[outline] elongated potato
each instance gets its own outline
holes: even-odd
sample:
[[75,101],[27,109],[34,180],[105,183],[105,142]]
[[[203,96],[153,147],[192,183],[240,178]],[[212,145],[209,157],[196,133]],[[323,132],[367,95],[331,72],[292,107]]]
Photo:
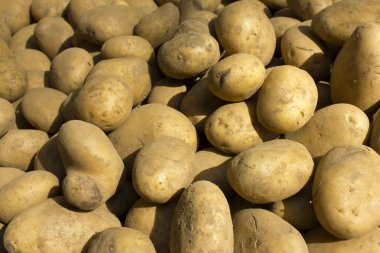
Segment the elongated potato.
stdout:
[[233,252],[233,231],[231,218],[228,203],[223,193],[217,186],[210,182],[206,181],[198,181],[189,186],[182,194],[179,200],[173,216],[170,235],[170,253],[198,252],[229,253]]
[[26,173],[25,172],[19,169],[14,168],[10,167],[0,167],[0,189],[9,182],[20,176],[21,176]]
[[15,122],[15,110],[11,103],[6,100],[2,98],[0,98],[0,138],[10,129]]

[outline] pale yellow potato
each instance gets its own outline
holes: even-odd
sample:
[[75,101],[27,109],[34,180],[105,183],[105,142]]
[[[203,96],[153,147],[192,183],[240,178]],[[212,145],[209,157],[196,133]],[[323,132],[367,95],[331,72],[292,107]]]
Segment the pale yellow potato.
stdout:
[[32,2],[32,0],[11,0],[13,1],[5,0],[1,0],[0,3],[0,14],[1,20],[6,21],[4,22],[8,25],[13,35],[15,33],[24,27],[30,24],[30,14],[29,10]]
[[50,68],[51,62],[49,58],[42,52],[38,50],[34,49],[19,49],[21,50],[14,51],[12,55],[13,57],[18,63],[20,65],[26,70],[24,71],[48,71]]
[[166,105],[171,107],[177,110],[180,110],[181,103],[183,99],[186,94],[187,88],[184,82],[180,80],[170,79],[171,78],[166,78],[160,80],[154,84],[150,93],[147,99],[147,103],[158,103]]
[[33,166],[33,158],[36,153],[49,139],[47,133],[40,130],[24,129],[26,130],[15,130],[11,129],[0,140],[0,146],[2,147],[0,150],[0,167],[12,167],[20,169],[24,171]]
[[38,21],[43,18],[49,16],[64,16],[66,12],[67,7],[70,1],[71,0],[33,0],[31,5],[30,8],[31,14],[36,21]]
[[380,221],[380,216],[378,212],[380,205],[380,201],[377,197],[380,193],[377,180],[380,175],[379,167],[380,165],[380,157],[375,151],[364,145],[346,145],[332,148],[327,154],[323,156],[317,167],[314,179],[312,192],[313,196],[313,205],[318,219],[322,226],[329,232],[335,236],[342,239],[351,239],[363,236],[370,232],[378,226]]
[[303,20],[309,20],[313,18],[314,16],[327,7],[341,1],[342,0],[288,0],[286,1],[288,5],[288,6],[297,17]]
[[184,34],[207,34],[211,35],[215,38],[217,37],[211,32],[213,32],[208,24],[209,23],[202,22],[201,20],[191,19],[187,19],[179,24],[173,36],[175,37],[176,36]]
[[314,80],[307,72],[294,66],[285,65],[283,66],[278,66],[269,73],[260,90],[257,105],[257,116],[260,123],[266,128],[277,133],[288,133],[296,131],[306,124],[312,116],[317,105],[318,93]]
[[288,223],[276,215],[269,211],[262,209],[245,209],[235,214],[233,222],[234,228],[234,253],[248,253],[252,252],[263,253],[272,252],[295,253],[308,253],[308,249],[305,241],[297,230]]
[[116,191],[123,178],[124,172],[123,162],[110,141],[101,129],[92,124],[77,120],[72,120],[63,124],[58,133],[58,147],[66,172],[66,176],[63,182],[62,189],[66,200],[72,205],[82,210],[94,210],[107,201]]
[[281,53],[281,47],[280,49],[281,42],[281,38],[287,30],[293,26],[298,24],[301,23],[298,19],[290,17],[278,16],[270,18],[270,21],[274,29],[276,37],[276,46],[275,55],[280,55]]
[[136,192],[131,181],[123,181],[117,192],[106,202],[106,205],[109,211],[119,218],[120,220],[124,220],[128,212],[136,201],[139,199],[139,195]]
[[282,139],[278,139],[262,143],[240,153],[232,159],[230,165],[227,170],[227,177],[229,182],[235,191],[243,198],[253,203],[269,203],[285,199],[299,192],[307,183],[310,179],[313,172],[314,163],[310,154],[304,146],[298,142]]
[[2,98],[0,98],[0,138],[10,130],[12,126],[15,122],[16,118],[15,114],[15,110],[11,103],[8,101]]
[[17,178],[18,177],[19,177],[26,173],[25,172],[19,169],[10,167],[0,167],[0,189],[9,182]]
[[229,253],[233,252],[234,243],[232,221],[227,200],[221,190],[214,184],[208,181],[198,181],[189,186],[182,194],[178,202],[172,219],[170,235],[170,253],[199,252],[210,252]]
[[0,189],[0,221],[5,224],[9,223],[13,218],[32,206],[51,197],[57,196],[60,192],[59,187],[59,179],[51,173],[46,171],[30,171],[12,180],[2,187]]
[[9,253],[10,251],[34,253],[51,252],[53,248],[55,253],[75,253],[82,252],[88,240],[96,233],[112,227],[120,227],[120,221],[103,206],[90,212],[82,212],[72,207],[65,201],[63,197],[51,198],[29,208],[13,219],[7,227],[4,236],[4,244]]
[[0,76],[0,98],[7,99],[10,103],[18,99],[24,95],[26,91],[27,84],[26,77],[26,73],[22,66],[15,60],[11,58],[0,58],[0,69],[2,74]]
[[4,20],[1,20],[0,23],[0,39],[4,40],[7,44],[8,43],[10,39],[12,34],[11,35],[11,31],[9,27]]
[[11,52],[9,47],[7,43],[8,42],[6,42],[2,39],[0,37],[0,57],[9,57],[11,56]]
[[26,73],[27,79],[27,91],[31,90],[31,89],[47,87],[49,86],[50,80],[49,81],[50,72],[48,71],[44,71],[39,70],[35,71],[29,71]]
[[9,46],[11,50],[11,51],[16,52],[17,50],[30,48],[28,49],[39,49],[39,46],[36,38],[34,34],[35,26],[36,28],[37,23],[35,23],[24,27],[17,32],[10,38],[9,42]]
[[297,131],[285,135],[285,139],[293,140],[303,144],[308,150],[313,157],[318,159],[327,153],[331,149],[336,146],[345,145],[357,145],[365,143],[369,134],[370,123],[366,114],[355,106],[348,104],[334,104],[321,109],[315,112],[306,125]]
[[178,6],[180,12],[181,22],[185,20],[191,15],[195,12],[202,11],[208,11],[212,12],[216,10],[221,2],[221,0],[184,0],[180,2]]
[[86,12],[98,6],[110,4],[115,1],[113,0],[70,0],[69,4],[67,8],[67,13],[68,19],[73,28],[77,28],[79,22]]

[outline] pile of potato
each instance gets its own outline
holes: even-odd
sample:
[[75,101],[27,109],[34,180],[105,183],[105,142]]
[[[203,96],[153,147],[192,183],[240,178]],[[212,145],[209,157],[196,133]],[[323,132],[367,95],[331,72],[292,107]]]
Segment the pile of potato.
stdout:
[[0,0],[0,253],[207,253],[351,253],[380,253],[380,114],[376,112],[380,107],[380,0],[374,0],[25,0]]

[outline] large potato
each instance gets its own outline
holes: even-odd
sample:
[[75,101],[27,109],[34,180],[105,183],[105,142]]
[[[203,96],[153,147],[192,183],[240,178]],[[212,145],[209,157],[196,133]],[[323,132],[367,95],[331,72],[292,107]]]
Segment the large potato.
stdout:
[[334,104],[316,111],[304,127],[295,132],[286,134],[284,138],[302,143],[308,150],[313,158],[319,158],[328,152],[333,147],[341,145],[351,145],[364,144],[369,134],[369,129],[370,125],[369,120],[365,113],[355,106],[348,104]]
[[27,84],[25,71],[21,65],[15,60],[11,58],[0,58],[0,73],[1,71],[0,80],[0,97],[9,101],[12,102],[18,99],[24,95],[26,91]]
[[228,203],[223,193],[217,186],[210,182],[206,181],[198,181],[189,186],[182,194],[179,200],[173,216],[170,235],[170,253],[176,253],[195,252],[229,253],[233,252],[233,242],[234,244],[232,222]]
[[253,203],[268,203],[273,202],[287,198],[299,192],[306,184],[311,177],[313,170],[314,163],[310,154],[303,145],[294,141],[280,139],[262,143],[242,152],[233,158],[227,171],[227,177],[229,182],[233,188],[240,196]]
[[9,182],[25,174],[25,172],[19,169],[10,167],[0,167],[0,189]]
[[275,50],[276,40],[275,33],[272,25],[263,11],[257,8],[256,4],[254,2],[247,0],[243,0],[232,3],[225,7],[218,16],[216,20],[215,27],[218,38],[219,41],[227,53],[227,54],[242,53],[246,53],[255,54],[262,61],[264,65],[268,64],[273,56]]
[[286,1],[288,5],[288,6],[297,17],[303,20],[309,20],[313,18],[314,16],[327,7],[337,2],[342,1],[340,0],[288,0]]
[[317,105],[318,93],[316,85],[310,75],[305,71],[293,66],[285,65],[277,67],[270,72],[260,90],[257,105],[257,116],[260,123],[266,128],[274,132],[281,133],[287,133],[296,131],[306,124],[312,116]]
[[318,165],[313,183],[313,204],[318,219],[322,226],[329,232],[335,236],[344,239],[350,239],[360,237],[368,233],[379,225],[380,217],[378,210],[380,207],[380,201],[377,197],[380,193],[377,180],[380,176],[379,165],[380,167],[380,156],[373,150],[363,145],[352,145],[350,146],[339,146],[332,149],[322,158]]
[[249,253],[253,252],[262,253],[272,252],[295,253],[308,253],[307,245],[299,232],[288,223],[269,211],[262,209],[245,209],[235,214],[233,222],[234,228],[234,253]]
[[98,207],[110,198],[115,192],[123,176],[124,165],[121,159],[103,131],[99,128],[92,124],[77,120],[72,120],[63,124],[58,133],[58,147],[66,172],[66,176],[63,182],[62,189],[65,197],[68,202],[79,209],[86,210],[93,210]]
[[120,221],[103,206],[90,212],[83,212],[73,208],[65,201],[63,197],[56,197],[42,202],[29,208],[13,219],[6,229],[4,236],[4,244],[8,252],[25,252],[32,253],[51,252],[53,248],[55,253],[75,253],[82,252],[87,241],[96,233],[112,227],[120,227]]
[[5,135],[15,122],[15,110],[11,103],[8,101],[2,98],[0,98],[0,139],[4,134]]

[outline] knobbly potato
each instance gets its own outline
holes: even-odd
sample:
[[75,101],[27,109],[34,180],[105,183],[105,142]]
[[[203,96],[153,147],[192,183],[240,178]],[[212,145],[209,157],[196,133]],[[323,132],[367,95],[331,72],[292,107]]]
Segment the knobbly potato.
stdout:
[[64,16],[66,11],[66,9],[70,1],[71,0],[33,0],[30,9],[32,15],[35,20],[38,21],[43,18],[49,16]]
[[262,142],[277,138],[279,136],[261,126],[257,119],[256,112],[256,107],[255,103],[251,101],[243,102],[228,104],[220,107],[209,116],[206,121],[204,131],[209,142],[220,151],[231,154],[236,154],[252,147]]
[[333,147],[341,145],[353,145],[365,143],[369,134],[369,129],[370,125],[369,120],[365,113],[355,106],[348,104],[334,104],[316,111],[304,127],[295,132],[286,134],[284,138],[296,141],[303,144],[314,158],[318,159],[328,152]]
[[206,181],[198,181],[189,186],[182,194],[177,205],[172,219],[170,235],[170,252],[174,253],[187,252],[211,252],[228,253],[233,252],[233,245],[234,243],[232,222],[228,203],[222,191],[213,183]]
[[119,228],[110,228],[94,235],[88,242],[86,248],[86,253],[104,253],[109,252],[111,247],[114,253],[139,253],[137,252],[146,253],[157,253],[153,245],[148,236],[141,232],[130,228],[121,227]]
[[72,207],[65,201],[63,197],[56,197],[44,201],[29,208],[13,219],[7,227],[4,236],[4,244],[9,253],[13,251],[20,252],[27,252],[31,253],[50,252],[54,247],[54,252],[61,253],[67,253],[82,252],[87,241],[96,233],[112,227],[120,227],[120,221],[103,206],[90,212],[82,212]]
[[68,94],[73,91],[81,88],[87,76],[93,67],[94,63],[92,58],[90,54],[84,49],[78,48],[73,47],[65,50],[56,56],[53,60],[51,65],[50,74],[50,86],[66,94]]
[[227,170],[227,177],[229,182],[233,188],[240,196],[253,203],[268,203],[273,202],[287,198],[299,192],[306,184],[311,177],[313,170],[314,163],[310,154],[303,145],[294,141],[280,139],[262,143],[240,153],[232,159],[230,165]]
[[49,139],[47,133],[39,130],[27,129],[29,130],[9,130],[0,140],[0,146],[2,147],[0,150],[0,167],[12,167],[20,169],[25,171],[32,166],[33,162],[33,158],[36,153]]
[[7,183],[7,184],[0,188],[0,221],[5,224],[9,223],[13,218],[31,206],[51,197],[57,196],[59,193],[59,183],[58,178],[51,173],[44,171],[31,171],[20,176]]
[[2,73],[0,76],[0,97],[9,101],[12,102],[18,99],[24,95],[26,91],[27,84],[26,79],[26,75],[25,71],[20,64],[16,61],[10,58],[0,58],[0,72]]
[[311,76],[305,71],[293,66],[286,65],[277,67],[270,72],[264,82],[259,93],[259,96],[257,104],[257,116],[260,123],[266,128],[277,133],[287,133],[296,131],[306,124],[312,116],[317,105],[318,93],[315,83]]
[[380,217],[378,210],[380,206],[380,202],[377,197],[380,193],[377,181],[380,175],[380,171],[378,169],[380,165],[380,156],[373,150],[363,145],[353,145],[351,146],[340,146],[332,148],[320,161],[317,168],[313,183],[313,203],[316,214],[319,221],[324,228],[333,235],[339,238],[346,239],[358,238],[367,234],[377,227],[380,221]]
[[108,209],[109,210],[121,220],[124,220],[128,212],[136,201],[139,199],[139,195],[136,192],[131,181],[123,181],[120,187],[116,193],[106,202],[106,205]]
[[186,94],[187,88],[184,82],[175,79],[165,78],[155,83],[147,99],[147,103],[158,103],[166,105],[178,110],[180,110],[181,103],[183,98]]
[[11,103],[6,100],[2,98],[0,98],[0,138],[5,134],[6,134],[15,122],[15,110]]
[[313,18],[314,16],[327,7],[331,5],[340,1],[342,0],[287,0],[287,2],[288,6],[297,17],[303,20],[309,20]]
[[66,98],[65,94],[57,90],[51,88],[47,88],[43,87],[30,90],[24,95],[21,105],[23,114],[26,119],[31,125],[37,129],[45,131],[49,133],[56,133],[59,129],[63,122],[62,115],[60,109],[62,104]]
[[272,25],[263,11],[257,8],[256,4],[248,0],[238,1],[230,4],[223,9],[216,19],[215,28],[219,41],[228,55],[236,53],[246,53],[255,54],[262,61],[264,65],[268,64],[273,56],[275,50],[276,40],[275,33]]
[[258,57],[245,53],[238,53],[225,58],[214,65],[210,70],[207,77],[208,85],[211,92],[220,99],[231,102],[239,102],[250,98],[260,88],[264,81],[265,75],[265,67]]
[[26,173],[25,172],[19,169],[10,167],[0,167],[0,189],[9,182],[17,178],[18,177],[19,177]]
[[27,26],[21,29],[10,38],[9,42],[9,46],[11,50],[11,51],[15,52],[20,49],[28,49],[26,48],[35,49],[39,49],[39,46],[35,35],[34,34],[35,28],[37,24],[35,23]]
[[63,124],[58,133],[58,147],[66,172],[66,176],[63,182],[62,189],[66,200],[72,205],[82,210],[93,210],[104,203],[115,193],[120,181],[123,177],[124,166],[121,159],[103,131],[99,128],[92,124],[77,120],[72,120]]
[[297,253],[308,253],[308,249],[306,243],[299,232],[287,222],[269,211],[262,209],[245,209],[235,214],[233,222],[234,228],[234,253],[242,253],[255,252],[259,253],[272,252]]

